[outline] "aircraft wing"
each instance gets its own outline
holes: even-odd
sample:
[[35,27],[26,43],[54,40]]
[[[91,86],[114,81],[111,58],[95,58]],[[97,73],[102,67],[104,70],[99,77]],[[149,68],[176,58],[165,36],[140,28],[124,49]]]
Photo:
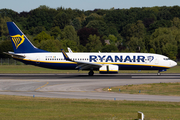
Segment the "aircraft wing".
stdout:
[[77,65],[76,69],[80,69],[81,70],[86,69],[97,68],[95,69],[102,67],[102,66],[103,65],[94,63],[86,62],[75,61],[73,61],[77,63]]
[[2,52],[5,54],[13,56],[12,57],[25,58],[25,56],[24,55],[20,55],[13,53],[15,52],[10,52],[6,53],[8,52]]
[[61,49],[63,55],[65,59],[65,60],[75,62],[77,63],[77,65],[76,69],[80,69],[81,70],[86,69],[90,69],[95,68],[96,69],[102,67],[102,64],[93,63],[87,62],[78,61],[70,59],[63,49]]

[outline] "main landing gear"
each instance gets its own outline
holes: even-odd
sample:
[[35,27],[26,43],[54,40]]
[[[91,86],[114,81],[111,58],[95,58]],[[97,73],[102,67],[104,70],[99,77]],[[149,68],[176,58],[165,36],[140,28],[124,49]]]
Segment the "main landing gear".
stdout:
[[89,76],[93,76],[94,74],[93,70],[90,70],[88,74]]
[[159,76],[162,74],[159,72],[156,74]]
[[161,73],[160,69],[157,74],[157,76],[160,76],[161,75],[160,71]]

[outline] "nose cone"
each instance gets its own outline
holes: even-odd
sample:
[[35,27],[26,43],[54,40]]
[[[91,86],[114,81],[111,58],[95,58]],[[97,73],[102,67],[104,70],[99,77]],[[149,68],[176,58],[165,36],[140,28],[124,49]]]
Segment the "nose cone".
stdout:
[[174,61],[171,61],[171,67],[173,67],[177,65],[178,64]]

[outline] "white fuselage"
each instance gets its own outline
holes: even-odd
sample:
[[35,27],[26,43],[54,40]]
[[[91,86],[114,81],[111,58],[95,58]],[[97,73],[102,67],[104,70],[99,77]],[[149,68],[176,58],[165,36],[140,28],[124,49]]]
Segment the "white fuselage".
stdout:
[[[175,61],[168,59],[168,57],[161,55],[157,54],[145,53],[68,53],[66,54],[70,57],[69,58],[75,61],[86,62],[91,63],[95,63],[104,65],[105,64],[118,65],[121,70],[125,69],[130,70],[156,70],[167,69],[176,66],[177,64]],[[66,61],[64,58],[63,54],[59,52],[49,52],[45,53],[32,53],[20,54],[18,55],[23,55],[26,57],[23,59],[19,59],[18,57],[19,60],[28,64],[32,64],[43,67],[53,68],[60,69],[75,69],[76,65],[76,62]]]

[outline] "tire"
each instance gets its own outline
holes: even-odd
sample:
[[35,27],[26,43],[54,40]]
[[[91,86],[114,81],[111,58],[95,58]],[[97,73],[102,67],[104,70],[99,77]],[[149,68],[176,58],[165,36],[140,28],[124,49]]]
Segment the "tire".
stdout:
[[94,74],[93,70],[92,72],[91,70],[88,74],[89,76],[93,76]]

